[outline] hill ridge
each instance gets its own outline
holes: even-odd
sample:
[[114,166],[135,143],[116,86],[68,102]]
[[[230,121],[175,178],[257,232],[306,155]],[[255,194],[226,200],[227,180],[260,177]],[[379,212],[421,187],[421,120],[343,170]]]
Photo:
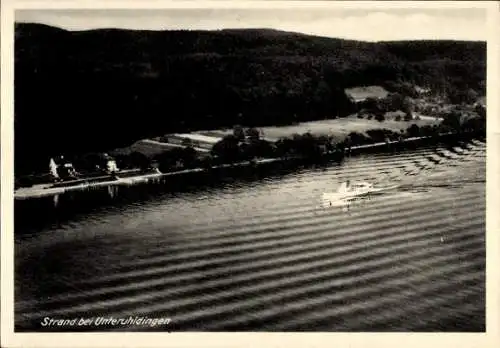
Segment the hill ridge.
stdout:
[[111,30],[70,31],[41,24],[17,23],[15,41],[15,77],[16,166],[22,166],[32,161],[62,152],[75,153],[126,146],[142,138],[166,133],[225,127],[236,124],[261,126],[285,124],[346,115],[356,109],[344,92],[344,88],[362,85],[381,85],[387,88],[403,83],[448,90],[472,88],[485,95],[486,44],[481,42],[431,41],[385,42],[379,43],[311,36],[304,34],[290,34],[276,30],[262,36],[262,28],[255,31],[245,29],[212,31],[142,31],[115,29]]

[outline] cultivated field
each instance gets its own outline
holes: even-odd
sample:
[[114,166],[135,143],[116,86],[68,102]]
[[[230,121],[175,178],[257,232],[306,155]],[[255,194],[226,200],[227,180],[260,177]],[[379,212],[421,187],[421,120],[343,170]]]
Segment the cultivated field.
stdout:
[[[143,139],[127,147],[113,150],[111,153],[113,155],[128,155],[134,152],[139,152],[149,157],[153,157],[164,152],[174,148],[183,147],[182,145],[170,144],[148,139]],[[195,147],[196,150],[202,153],[208,152],[208,149],[199,148]]]
[[[438,124],[440,121],[430,117],[420,116],[421,120],[403,121],[395,121],[393,117],[387,116],[385,121],[381,122],[371,119],[360,119],[355,116],[344,118],[306,122],[295,125],[275,127],[275,126],[257,128],[262,132],[261,138],[270,141],[275,141],[280,138],[293,136],[293,134],[301,134],[309,132],[315,135],[331,135],[340,140],[344,139],[349,133],[354,132],[363,133],[371,129],[377,129],[384,128],[399,132],[401,129],[405,130],[412,124],[417,124],[418,126]],[[184,146],[177,144],[165,143],[157,140],[149,139],[143,139],[125,148],[117,149],[111,152],[112,155],[127,154],[134,152],[139,152],[151,157],[173,148]],[[233,133],[233,129],[220,129],[218,130],[212,130],[198,131],[193,133],[217,138],[221,138],[226,135]],[[210,149],[194,147],[199,153],[208,153]]]
[[[356,132],[363,133],[370,129],[384,128],[399,132],[401,129],[406,130],[412,124],[416,124],[419,126],[436,124],[440,122],[432,118],[426,117],[420,120],[402,121],[388,120],[381,122],[375,120],[361,119],[351,115],[351,117],[328,120],[306,122],[295,125],[279,127],[259,127],[263,134],[263,138],[273,141],[283,137],[289,137],[295,134],[300,134],[310,132],[315,135],[332,135],[337,138],[343,139],[347,135],[352,132]],[[197,133],[214,136],[222,136],[233,133],[231,128],[226,130],[218,130],[202,131]]]

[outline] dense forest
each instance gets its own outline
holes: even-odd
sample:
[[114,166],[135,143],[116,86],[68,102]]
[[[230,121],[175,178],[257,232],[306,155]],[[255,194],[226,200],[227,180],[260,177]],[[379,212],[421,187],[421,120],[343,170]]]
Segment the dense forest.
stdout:
[[43,163],[46,168],[48,156],[106,150],[128,145],[141,138],[167,133],[232,126],[236,124],[247,126],[275,125],[326,118],[342,117],[354,112],[356,107],[345,94],[344,87],[379,84],[394,92],[401,83],[415,84],[437,90],[456,91],[471,89],[485,95],[486,61],[486,42],[420,41],[370,43],[312,36],[266,29],[206,31],[142,31],[107,29],[73,32],[38,24],[16,24],[15,37],[15,145],[16,171],[25,172]]

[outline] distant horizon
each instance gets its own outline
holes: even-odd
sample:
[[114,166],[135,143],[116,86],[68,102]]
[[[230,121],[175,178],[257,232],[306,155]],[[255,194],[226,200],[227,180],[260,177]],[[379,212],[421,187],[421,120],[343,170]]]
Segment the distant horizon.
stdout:
[[107,9],[37,10],[16,10],[15,15],[15,23],[27,23],[42,24],[70,31],[81,31],[101,29],[115,29],[152,31],[197,30],[211,31],[236,29],[267,29],[307,35],[368,42],[395,41],[449,40],[456,41],[487,41],[487,11],[483,8],[419,9],[350,9],[318,8],[311,7],[298,10],[292,8],[276,9],[240,9],[236,8],[222,9],[215,8],[187,9],[120,9]]
[[14,22],[14,24],[38,25],[45,26],[68,32],[84,32],[106,30],[140,31],[149,32],[177,32],[181,31],[196,32],[210,32],[233,31],[243,31],[247,30],[252,31],[252,30],[273,31],[298,35],[331,39],[337,39],[349,41],[355,41],[375,43],[388,42],[395,42],[399,41],[403,42],[408,41],[445,41],[468,42],[487,42],[487,40],[475,39],[431,39],[393,39],[372,41],[339,37],[333,37],[311,34],[295,31],[284,30],[272,28],[260,27],[236,28],[206,29],[191,29],[187,28],[171,29],[141,29],[129,28],[109,27],[105,27],[86,29],[80,29],[70,30],[56,25],[52,25],[44,23],[32,22]]

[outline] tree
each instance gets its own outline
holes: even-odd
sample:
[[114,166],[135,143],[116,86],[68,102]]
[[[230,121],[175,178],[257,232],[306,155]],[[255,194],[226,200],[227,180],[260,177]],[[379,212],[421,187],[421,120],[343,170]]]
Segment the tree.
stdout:
[[151,166],[151,161],[147,156],[142,153],[138,152],[132,152],[129,156],[129,163],[130,163],[132,167],[143,169],[149,169]]
[[485,118],[486,116],[486,108],[482,105],[479,104],[475,106],[475,112],[480,116],[478,117]]
[[250,127],[252,128],[248,128],[245,133],[246,133],[246,135],[249,139],[251,141],[258,141],[260,138],[260,133],[256,128]]
[[240,148],[245,158],[249,159],[257,157],[274,157],[275,153],[274,149],[271,143],[265,140],[260,139],[258,140],[252,141],[244,147]]
[[314,136],[309,132],[299,135],[297,134],[293,136],[292,141],[292,147],[295,153],[296,153],[307,158],[314,158],[321,154],[320,141]]
[[441,124],[443,127],[449,130],[453,131],[458,132],[461,130],[462,122],[462,114],[459,110],[455,110],[451,112],[450,112],[446,115],[445,116]]
[[392,111],[403,110],[403,106],[405,98],[402,94],[398,93],[391,93],[387,98],[389,103],[387,112],[388,111]]
[[387,130],[379,129],[369,129],[371,130],[367,130],[366,133],[374,142],[383,142],[388,134]]
[[436,135],[436,128],[430,125],[424,125],[420,127],[420,132],[419,132],[421,136],[432,136]]
[[382,114],[377,114],[375,117],[376,120],[380,122],[386,121],[385,120],[385,116]]
[[354,146],[359,145],[366,144],[368,139],[367,138],[364,134],[356,132],[352,132],[348,134],[347,138],[347,142],[350,146]]
[[192,147],[193,145],[193,143],[192,139],[187,138],[183,138],[181,142],[181,145],[187,147]]
[[473,132],[482,136],[486,136],[486,119],[481,117],[472,117],[465,121],[462,126],[464,131]]
[[374,111],[372,110],[376,110],[378,107],[379,103],[378,99],[371,97],[367,97],[363,102],[363,106],[368,109]]
[[241,153],[239,145],[239,141],[237,137],[231,134],[224,137],[219,141],[213,145],[211,152],[212,155],[221,159],[222,161],[229,162],[235,161],[241,159]]
[[478,95],[478,94],[474,89],[470,88],[452,88],[448,93],[448,98],[451,103],[456,104],[472,104],[477,101]]
[[161,153],[155,156],[154,158],[158,163],[158,169],[162,172],[170,172],[177,162],[177,161],[180,156],[178,155],[180,148],[174,148],[169,150],[168,150]]
[[243,141],[245,138],[245,133],[243,127],[236,125],[233,129],[233,135],[236,139],[238,141]]
[[118,167],[122,169],[125,168],[130,168],[129,157],[128,155],[123,154],[119,154],[115,156],[114,156]]
[[195,163],[198,157],[198,153],[194,148],[190,147],[183,148],[177,147],[178,148],[173,148],[163,152],[155,156],[154,159],[158,162],[159,166],[159,170],[163,172],[167,172],[173,169],[180,163],[183,167],[188,168],[192,167]]
[[288,156],[293,153],[294,149],[293,148],[293,140],[290,138],[280,138],[279,140],[275,142],[276,152],[277,155],[284,158]]
[[404,97],[402,101],[401,107],[401,111],[402,111],[406,114],[412,116],[414,107],[409,97]]
[[420,129],[417,124],[412,124],[409,128],[408,126],[407,132],[410,138],[411,137],[418,137],[420,134]]
[[99,167],[101,170],[105,169],[107,161],[103,155],[99,153],[88,153],[75,159],[74,163],[76,167],[79,171],[86,172],[95,172]]

